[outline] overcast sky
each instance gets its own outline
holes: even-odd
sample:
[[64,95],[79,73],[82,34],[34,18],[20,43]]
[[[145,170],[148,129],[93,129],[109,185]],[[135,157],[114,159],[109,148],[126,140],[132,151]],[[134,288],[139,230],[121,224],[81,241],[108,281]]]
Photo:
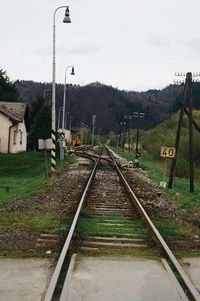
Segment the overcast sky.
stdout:
[[52,38],[53,12],[58,6],[69,5],[72,24],[63,24],[64,9],[58,10],[56,17],[56,81],[63,84],[65,67],[69,65],[75,65],[76,76],[72,77],[69,72],[67,82],[83,85],[97,81],[122,89],[139,91],[154,88],[161,88],[173,82],[175,72],[182,71],[200,72],[200,0],[100,0],[71,0],[67,2],[63,0],[0,0],[0,35],[1,39],[0,48],[0,68],[6,70],[11,80],[19,79],[46,82],[52,82]]

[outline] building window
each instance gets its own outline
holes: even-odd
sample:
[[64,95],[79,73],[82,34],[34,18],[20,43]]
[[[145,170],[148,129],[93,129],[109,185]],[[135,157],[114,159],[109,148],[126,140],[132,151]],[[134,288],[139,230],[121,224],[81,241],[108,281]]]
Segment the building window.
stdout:
[[14,130],[13,140],[13,144],[16,144],[17,138],[17,130]]
[[22,131],[20,131],[20,144],[22,144],[22,141],[23,135]]

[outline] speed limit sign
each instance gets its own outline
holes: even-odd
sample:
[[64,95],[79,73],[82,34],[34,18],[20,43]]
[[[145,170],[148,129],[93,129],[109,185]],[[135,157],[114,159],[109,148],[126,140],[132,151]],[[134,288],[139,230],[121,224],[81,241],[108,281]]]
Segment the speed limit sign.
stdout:
[[176,148],[172,147],[161,146],[160,156],[162,157],[171,158],[175,158],[176,150]]

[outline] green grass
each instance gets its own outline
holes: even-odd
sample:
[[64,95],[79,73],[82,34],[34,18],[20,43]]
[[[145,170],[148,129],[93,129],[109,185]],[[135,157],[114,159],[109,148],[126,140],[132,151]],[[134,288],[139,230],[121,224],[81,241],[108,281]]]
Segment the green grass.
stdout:
[[[27,209],[26,206],[26,199],[42,192],[49,186],[50,186],[58,174],[58,172],[51,178],[47,181],[46,177],[45,162],[45,158],[43,153],[29,152],[30,153],[7,154],[0,154],[0,228],[2,232],[7,231],[13,231],[22,230],[31,235],[31,233],[38,233],[39,238],[40,233],[65,234],[70,224],[70,217],[64,218],[58,213],[51,210],[51,205],[48,210],[48,207],[46,203],[30,201]],[[6,256],[30,256],[29,251],[22,248],[11,251],[10,249],[6,250],[6,245],[0,247],[0,252]],[[68,157],[65,160],[65,164],[74,162],[74,158]],[[57,165],[59,170],[59,162]],[[40,253],[35,252],[40,256]]]
[[[200,170],[195,168],[195,192],[190,194],[189,189],[189,179],[187,178],[174,177],[173,189],[165,189],[164,191],[168,196],[176,202],[181,210],[179,212],[179,217],[183,220],[182,224],[173,223],[173,221],[166,222],[160,221],[154,222],[163,236],[164,237],[173,239],[177,239],[180,237],[195,235],[200,235],[200,224],[199,220],[200,210],[200,183],[199,176]],[[147,173],[149,178],[154,182],[159,185],[160,181],[163,181],[163,175],[165,160],[157,160],[153,159],[151,155],[147,154],[143,154],[140,160],[140,165]],[[134,161],[134,154],[124,153],[121,152],[118,154],[130,161],[130,160]],[[168,160],[168,173],[171,166],[171,160]],[[183,224],[185,222],[191,225],[189,227]],[[168,182],[168,177],[166,177],[164,181]]]
[[[195,182],[195,192],[190,194],[189,189],[189,178],[174,177],[173,189],[166,189],[165,191],[172,197],[176,199],[181,207],[183,207],[200,206],[200,183],[199,176],[200,170],[195,168],[195,173],[196,177]],[[143,154],[140,160],[140,166],[145,169],[150,179],[154,182],[159,185],[160,181],[163,181],[163,177],[165,161],[163,160],[154,160],[151,155],[147,154]],[[134,161],[134,154],[130,154],[125,152],[120,152],[119,155],[125,158],[129,161],[131,160]],[[168,175],[171,165],[171,160],[168,160]],[[168,176],[166,176],[165,181],[168,182]]]
[[[76,230],[78,235],[83,236],[88,236],[86,235],[95,236],[119,236],[126,233],[135,234],[147,234],[147,230],[145,229],[143,224],[141,220],[137,220],[131,221],[125,218],[120,216],[106,215],[107,216],[98,217],[92,216],[88,218],[89,217],[81,217],[79,220]],[[109,227],[105,225],[100,224],[98,224],[110,219],[114,220],[117,224],[117,222],[121,222],[126,225],[124,227],[120,227],[118,228],[115,226],[110,225]],[[134,227],[130,227],[129,224],[134,225]]]
[[[189,208],[197,206],[197,207],[200,206],[200,181],[198,176],[197,176],[195,180],[195,192],[190,194],[189,189],[189,178],[186,178],[174,177],[173,189],[168,189],[164,190],[173,198],[176,199],[178,203],[181,208]],[[163,180],[164,160],[159,161],[153,160],[151,156],[147,155],[145,155],[141,162],[141,164],[145,169],[147,171],[148,175],[152,180],[158,184]],[[168,162],[168,174],[171,166],[171,162],[172,161]],[[200,169],[195,169],[195,174],[198,175]],[[166,182],[168,182],[168,176],[165,179]]]
[[[44,187],[46,183],[45,174],[45,165],[44,158],[43,154],[39,153],[20,153],[16,154],[0,154],[0,176],[1,180],[0,189],[0,203],[4,203],[11,199],[16,199],[30,196],[39,193]],[[8,187],[8,189],[5,188]]]
[[171,221],[169,224],[169,222],[157,221],[154,220],[153,222],[155,226],[163,237],[168,240],[175,240],[184,239],[189,236],[196,234],[198,234],[192,232],[193,229],[186,227],[186,226],[176,222],[176,223]]
[[[0,154],[0,204],[6,203],[10,200],[18,199],[32,196],[37,194],[44,190],[44,189],[48,183],[46,179],[45,158],[43,153],[29,152],[23,152],[25,153],[9,154]],[[66,161],[67,163],[71,162],[72,158],[67,158]]]
[[173,252],[176,257],[176,258],[180,259],[184,257],[200,257],[200,251],[196,250],[192,250],[194,251],[175,251]]
[[27,229],[44,232],[48,232],[56,226],[57,226],[56,219],[55,221],[55,216],[48,214],[39,214],[35,215],[27,216],[23,214],[12,212],[5,212],[1,213],[0,222],[0,226],[1,226],[5,229],[7,228],[12,229],[10,228],[19,229]]
[[[135,238],[141,238],[141,235],[144,235],[144,239],[150,238],[150,234],[148,230],[140,219],[135,220],[131,221],[125,217],[117,215],[112,215],[96,216],[90,213],[84,209],[79,220],[76,228],[76,232],[77,242],[79,241],[81,242],[85,237],[90,236],[113,237],[123,237],[124,234],[135,234]],[[87,252],[83,250],[79,251],[80,254],[84,254],[84,256],[131,256],[149,258],[154,259],[158,258],[158,250],[155,248],[140,249],[128,247],[123,251],[118,248],[113,246],[112,248],[101,248],[97,250],[87,251]],[[114,225],[117,223],[124,225],[122,227]],[[104,225],[100,223],[108,223],[111,225]]]
[[66,219],[61,224],[59,216],[57,216],[55,212],[55,214],[51,213],[41,214],[39,213],[30,215],[26,215],[22,213],[18,212],[14,212],[4,211],[6,212],[1,212],[0,219],[0,228],[5,230],[8,229],[20,229],[33,231],[38,232],[47,233],[58,234],[62,234],[66,232],[67,226],[65,226],[70,224],[70,218]]

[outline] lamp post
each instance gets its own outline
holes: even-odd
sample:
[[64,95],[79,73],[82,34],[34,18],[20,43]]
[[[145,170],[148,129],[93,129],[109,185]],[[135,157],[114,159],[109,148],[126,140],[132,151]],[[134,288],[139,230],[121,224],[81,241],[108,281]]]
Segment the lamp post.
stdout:
[[58,120],[57,127],[57,131],[59,129],[60,125],[60,117],[61,113],[59,113],[65,109],[62,107],[60,107],[59,110]]
[[84,141],[84,129],[85,125],[84,122],[81,122],[80,125],[80,137],[81,145],[83,145]]
[[[46,96],[47,92],[50,92],[50,89],[44,89],[43,94],[44,102],[46,100]],[[48,102],[47,101],[47,103],[48,103]]]
[[53,61],[52,80],[52,129],[51,136],[52,140],[51,159],[51,171],[55,173],[56,163],[56,118],[56,105],[55,107],[56,99],[56,69],[55,50],[55,41],[56,31],[55,20],[56,12],[60,9],[65,8],[65,16],[63,20],[64,23],[71,23],[71,21],[69,15],[69,6],[60,6],[54,11],[53,18]]
[[70,115],[70,119],[69,130],[71,133],[72,125],[72,121],[73,117],[74,116]]
[[130,154],[130,120],[132,120],[132,115],[124,115],[124,119],[127,121],[128,135],[128,151]]
[[122,139],[122,146],[121,144],[122,148],[122,152],[124,152],[124,147],[126,136],[126,131],[124,131],[125,129],[126,123],[127,122],[124,121],[120,122],[120,138],[119,138],[121,142],[121,137]]
[[94,147],[94,137],[95,131],[96,119],[96,115],[92,115],[92,147]]
[[65,116],[66,115],[66,120],[67,121],[67,115],[66,113],[65,115],[65,113],[66,109],[65,110],[66,104],[66,74],[68,69],[71,68],[71,75],[75,75],[74,68],[74,66],[68,66],[65,68],[65,72],[64,87],[63,103],[63,108],[62,123],[62,131],[64,134],[64,130],[65,124],[66,124],[67,127],[67,122],[66,123],[65,122]]

